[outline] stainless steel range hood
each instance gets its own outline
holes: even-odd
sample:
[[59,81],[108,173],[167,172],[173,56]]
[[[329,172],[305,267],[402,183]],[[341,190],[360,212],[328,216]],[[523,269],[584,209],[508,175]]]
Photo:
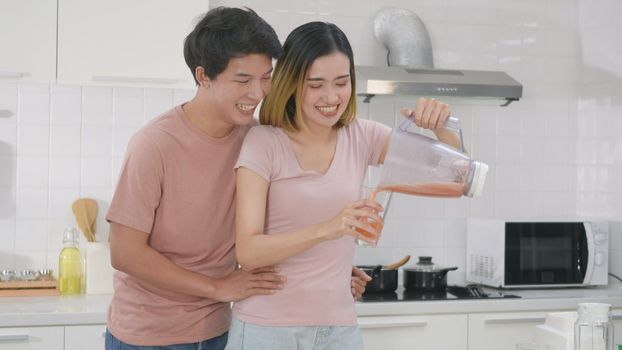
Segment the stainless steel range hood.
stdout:
[[394,95],[452,97],[467,97],[500,99],[506,101],[501,105],[506,106],[513,101],[519,100],[522,96],[522,85],[504,72],[498,71],[455,70],[411,68],[395,66],[386,67],[366,66],[356,66],[357,94],[365,97],[364,102],[368,102],[373,97],[377,95]]

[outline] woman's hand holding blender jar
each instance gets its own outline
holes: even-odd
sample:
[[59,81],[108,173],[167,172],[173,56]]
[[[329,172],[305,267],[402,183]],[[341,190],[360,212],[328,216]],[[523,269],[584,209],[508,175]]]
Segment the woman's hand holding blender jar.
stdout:
[[401,112],[403,116],[411,120],[419,127],[433,131],[437,139],[442,142],[450,145],[458,149],[461,148],[459,136],[453,131],[444,127],[446,125],[451,113],[449,105],[438,100],[419,98],[416,103],[415,108],[402,108]]

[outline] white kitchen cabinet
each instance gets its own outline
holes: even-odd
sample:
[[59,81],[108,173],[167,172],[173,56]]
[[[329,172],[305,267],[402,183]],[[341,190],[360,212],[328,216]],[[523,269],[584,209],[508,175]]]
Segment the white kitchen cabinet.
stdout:
[[498,313],[469,314],[468,327],[468,348],[480,350],[516,350],[516,343],[528,343],[533,341],[535,336],[536,325],[543,324],[545,320],[545,315],[549,312],[555,312],[563,310],[548,310],[550,311],[528,312]]
[[457,350],[467,350],[467,314],[460,315],[429,315],[407,316],[371,316],[359,317],[358,321],[363,337],[365,350],[384,350],[388,349],[395,350],[407,349],[428,350],[448,349]]
[[130,85],[169,87],[194,87],[194,81],[183,57],[183,40],[193,27],[199,16],[208,10],[208,0],[187,0],[181,1],[159,0],[135,0],[131,1],[119,0],[58,0],[58,83],[65,84],[98,85]]
[[74,326],[65,326],[65,345],[64,350],[73,350],[96,349],[104,349],[105,334],[106,330],[106,325],[78,325]]
[[48,326],[44,327],[7,328],[0,328],[0,350],[63,350],[64,346],[64,340],[63,327],[61,326],[55,327]]
[[56,75],[56,50],[57,0],[20,1],[10,0],[0,0],[0,54],[0,82],[6,81],[29,82],[42,82],[49,83],[54,82]]
[[617,344],[622,344],[622,309],[616,309],[612,310],[612,317],[614,325],[614,336],[615,338],[614,343]]

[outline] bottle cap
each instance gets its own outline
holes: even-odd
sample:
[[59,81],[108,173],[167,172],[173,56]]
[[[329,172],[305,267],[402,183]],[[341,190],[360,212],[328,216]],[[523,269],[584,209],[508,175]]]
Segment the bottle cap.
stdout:
[[63,238],[63,242],[75,242],[78,240],[78,236],[76,228],[72,227],[71,227],[64,229]]

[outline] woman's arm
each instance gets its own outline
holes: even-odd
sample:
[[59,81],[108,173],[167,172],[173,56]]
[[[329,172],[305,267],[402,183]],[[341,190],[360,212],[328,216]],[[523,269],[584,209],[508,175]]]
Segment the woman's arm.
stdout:
[[325,222],[317,224],[295,232],[276,235],[267,235],[263,233],[265,221],[266,206],[269,183],[258,174],[245,167],[239,167],[237,171],[236,198],[236,251],[238,260],[243,269],[252,270],[261,267],[273,265],[310,248],[323,241],[336,239],[346,235],[360,237],[354,228],[359,227],[375,234],[379,234],[375,228],[360,219],[366,217],[382,223],[382,218],[374,212],[383,210],[376,202],[365,200],[358,201],[349,205],[335,217]]

